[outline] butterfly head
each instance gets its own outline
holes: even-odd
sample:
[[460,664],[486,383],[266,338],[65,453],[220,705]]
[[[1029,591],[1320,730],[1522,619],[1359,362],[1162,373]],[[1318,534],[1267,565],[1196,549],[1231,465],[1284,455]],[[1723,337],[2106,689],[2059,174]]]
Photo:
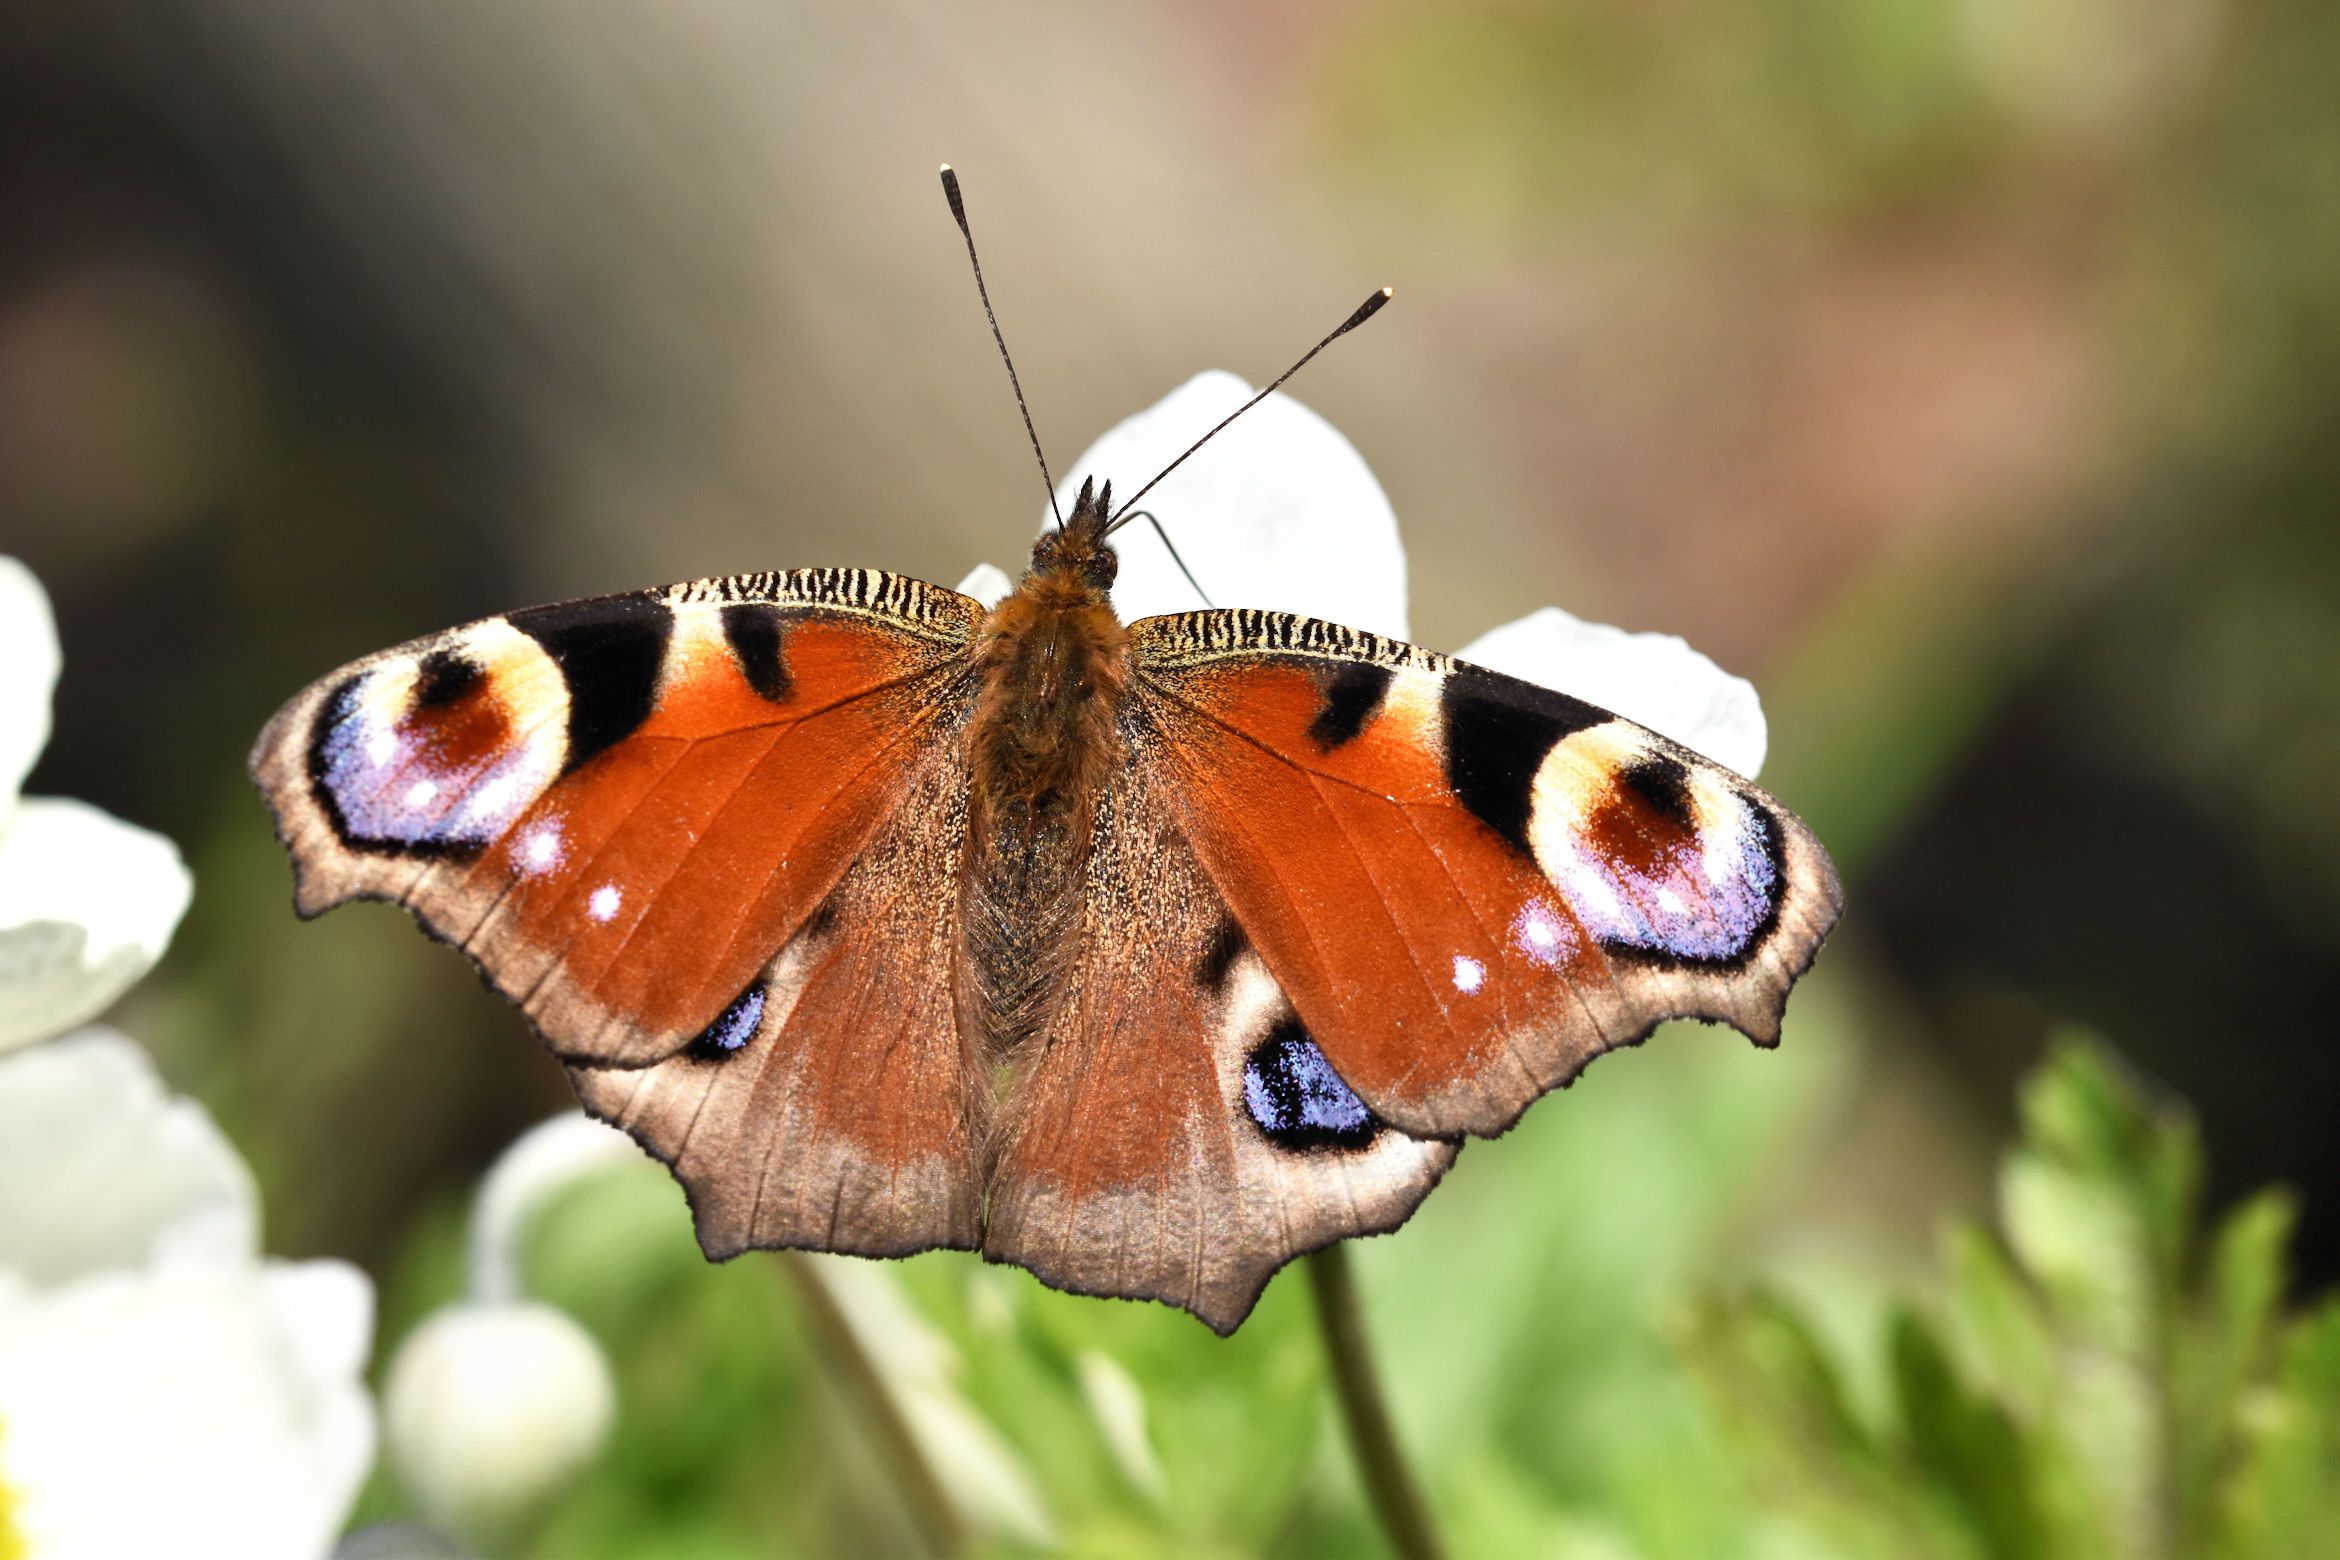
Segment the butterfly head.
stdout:
[[1100,597],[1110,590],[1118,572],[1118,556],[1105,538],[1112,514],[1110,481],[1099,487],[1093,478],[1085,480],[1072,512],[1060,529],[1045,530],[1033,548],[1031,567],[1036,576],[1069,581]]

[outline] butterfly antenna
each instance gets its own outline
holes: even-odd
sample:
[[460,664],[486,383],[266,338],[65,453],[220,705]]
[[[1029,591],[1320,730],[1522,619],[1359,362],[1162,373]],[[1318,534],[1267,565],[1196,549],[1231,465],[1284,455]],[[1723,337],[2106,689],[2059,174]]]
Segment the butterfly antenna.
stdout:
[[1108,536],[1128,522],[1139,499],[1230,424],[1283,385],[1335,340],[1366,322],[1392,298],[1394,289],[1383,287],[1371,295],[1342,323],[1323,338],[1281,375],[1213,427],[1152,479],[1137,490],[1114,516],[1104,534]]
[[1158,518],[1149,511],[1140,510],[1130,513],[1127,518],[1132,522],[1143,518],[1150,524],[1173,562],[1207,607],[1216,607],[1214,603],[1175,548]]
[[940,176],[951,212],[964,237],[981,301],[1007,371],[1027,434],[1047,487],[1051,511],[1059,530],[1063,529],[1064,521],[1057,502],[1054,484],[1010,355],[988,294],[955,170],[948,163],[941,165]]

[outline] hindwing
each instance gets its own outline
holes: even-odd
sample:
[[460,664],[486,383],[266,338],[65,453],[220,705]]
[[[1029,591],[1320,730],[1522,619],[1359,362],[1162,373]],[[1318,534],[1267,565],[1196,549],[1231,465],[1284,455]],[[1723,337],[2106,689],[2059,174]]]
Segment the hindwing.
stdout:
[[779,953],[689,1045],[666,1059],[638,1069],[571,1067],[571,1078],[587,1111],[629,1131],[672,1169],[689,1196],[701,1245],[718,1260],[750,1248],[795,1247],[873,1255],[900,1255],[934,1246],[973,1248],[981,1243],[983,1191],[979,1167],[989,1107],[984,1060],[956,1025],[950,979],[961,920],[958,865],[966,844],[968,776],[953,751],[931,749],[903,804]]
[[1190,1310],[1222,1334],[1239,1325],[1274,1272],[1293,1257],[1346,1236],[1382,1232],[1399,1226],[1451,1165],[1458,1145],[1412,1137],[1380,1120],[1337,1075],[1192,852],[1176,817],[1153,792],[1143,758],[1132,754],[1100,803],[1067,973],[1039,1039],[1002,1108],[991,1176],[985,1256],[1027,1267],[1053,1286],[1083,1293],[1157,1299]]

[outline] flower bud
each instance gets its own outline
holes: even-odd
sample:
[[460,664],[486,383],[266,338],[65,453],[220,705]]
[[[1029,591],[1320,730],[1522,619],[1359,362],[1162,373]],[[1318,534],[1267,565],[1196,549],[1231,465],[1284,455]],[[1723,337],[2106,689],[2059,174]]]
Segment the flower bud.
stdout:
[[391,1464],[414,1501],[430,1519],[473,1541],[496,1536],[527,1517],[596,1455],[611,1425],[615,1395],[610,1370],[596,1342],[568,1315],[547,1305],[524,1303],[458,1303],[430,1317],[408,1337],[393,1360],[384,1395],[384,1437]]

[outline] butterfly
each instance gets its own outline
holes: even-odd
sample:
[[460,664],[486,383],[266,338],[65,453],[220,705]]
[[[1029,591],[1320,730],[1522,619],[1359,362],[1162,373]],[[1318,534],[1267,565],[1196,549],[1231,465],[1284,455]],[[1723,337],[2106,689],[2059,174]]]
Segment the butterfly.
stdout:
[[[1111,607],[1116,529],[1143,514],[1089,481],[997,605],[896,574],[840,568],[745,574],[508,613],[379,652],[311,683],[261,733],[251,767],[294,864],[302,916],[362,897],[400,902],[523,1010],[594,1115],[623,1127],[673,1170],[710,1258],[775,1246],[893,1257],[935,1247],[977,1250],[1071,1292],[1162,1300],[1231,1333],[1283,1263],[1343,1237],[1394,1230],[1438,1183],[1466,1137],[1499,1135],[1538,1097],[1669,1018],[1716,1020],[1775,1045],[1787,996],[1841,910],[1827,853],[1797,817],[1738,773],[1595,705],[1382,635],[1276,611],[1208,608],[1122,622]],[[1380,293],[1315,350],[1372,314]]]

